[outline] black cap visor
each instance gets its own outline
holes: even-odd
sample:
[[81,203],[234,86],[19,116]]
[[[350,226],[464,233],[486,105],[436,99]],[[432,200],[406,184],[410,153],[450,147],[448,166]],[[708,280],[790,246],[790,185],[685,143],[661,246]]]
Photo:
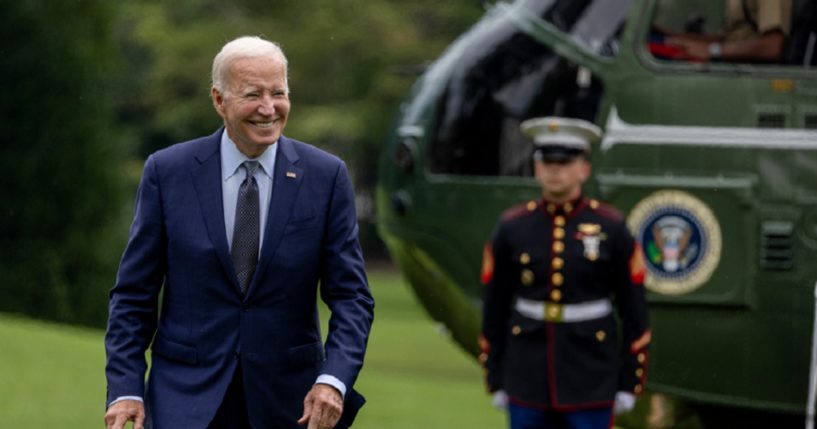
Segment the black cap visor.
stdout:
[[535,149],[534,154],[535,159],[547,163],[551,163],[566,164],[576,159],[576,158],[586,155],[583,150],[579,149],[555,146],[540,148]]

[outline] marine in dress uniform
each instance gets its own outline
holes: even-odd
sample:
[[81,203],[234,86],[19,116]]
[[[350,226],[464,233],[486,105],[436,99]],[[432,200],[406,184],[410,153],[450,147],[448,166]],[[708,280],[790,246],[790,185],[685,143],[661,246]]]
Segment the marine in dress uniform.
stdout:
[[484,364],[489,392],[494,394],[495,404],[507,401],[512,428],[612,428],[614,404],[622,410],[632,409],[636,396],[644,389],[650,334],[643,284],[644,266],[641,251],[630,234],[620,213],[610,206],[582,196],[581,186],[590,174],[589,155],[590,143],[601,138],[600,129],[585,121],[561,118],[535,118],[522,123],[522,131],[533,138],[536,175],[545,197],[509,209],[501,216],[492,239],[486,246],[483,265],[484,303],[480,361]]

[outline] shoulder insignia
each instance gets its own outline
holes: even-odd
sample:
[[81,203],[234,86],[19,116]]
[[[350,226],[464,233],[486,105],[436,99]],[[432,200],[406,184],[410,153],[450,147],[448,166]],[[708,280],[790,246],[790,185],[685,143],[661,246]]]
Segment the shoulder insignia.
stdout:
[[492,280],[494,267],[494,263],[491,243],[486,243],[484,247],[483,254],[483,260],[481,274],[481,280],[483,285],[486,285]]
[[646,265],[642,248],[640,244],[636,243],[632,254],[629,261],[630,275],[632,283],[639,285],[643,285],[646,274]]
[[490,343],[487,339],[484,334],[480,334],[478,337],[478,344],[480,349],[482,353],[489,353],[491,349]]

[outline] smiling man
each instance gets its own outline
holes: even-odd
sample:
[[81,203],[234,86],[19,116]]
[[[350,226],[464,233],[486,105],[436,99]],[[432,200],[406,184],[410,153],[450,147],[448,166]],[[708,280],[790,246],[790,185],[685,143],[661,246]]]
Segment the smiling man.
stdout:
[[[136,429],[144,427],[160,429],[347,428],[365,400],[352,388],[362,365],[373,316],[373,300],[368,288],[359,241],[352,186],[345,164],[337,157],[283,135],[290,109],[286,58],[278,45],[257,37],[241,37],[226,44],[214,59],[211,92],[213,104],[225,125],[213,134],[158,151],[147,159],[138,192],[133,224],[110,300],[110,313],[106,338],[108,395],[105,421],[108,428],[120,429],[130,420]],[[316,302],[319,295],[332,312],[326,342],[322,342]],[[145,352],[150,345],[152,361],[147,384]]]
[[[644,386],[650,333],[643,287],[644,267],[641,254],[619,213],[611,207],[583,196],[581,188],[591,173],[589,159],[590,145],[600,139],[602,132],[594,125],[583,120],[547,117],[531,119],[522,123],[522,130],[533,139],[535,176],[542,189],[542,198],[507,210],[503,215],[485,252],[482,278],[485,285],[480,359],[485,365],[488,388],[497,407],[508,408],[511,429],[608,429],[612,427],[614,411],[630,410]],[[619,330],[615,317],[614,306],[622,323]]]

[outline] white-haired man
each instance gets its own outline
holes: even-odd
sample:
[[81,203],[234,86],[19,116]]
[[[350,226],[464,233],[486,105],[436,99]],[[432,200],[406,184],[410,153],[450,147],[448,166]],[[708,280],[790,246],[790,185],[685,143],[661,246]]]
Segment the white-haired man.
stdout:
[[[211,98],[225,125],[213,134],[158,151],[148,158],[138,192],[134,220],[110,300],[109,322],[106,335],[108,403],[106,427],[119,429],[132,420],[135,428],[179,429],[206,428],[317,428],[348,427],[364,400],[352,387],[361,368],[373,316],[373,301],[367,283],[358,237],[353,190],[345,164],[337,157],[283,135],[290,108],[286,57],[278,45],[257,37],[241,37],[226,44],[214,59]],[[326,344],[322,343],[316,304],[318,293],[332,312]],[[147,346],[152,348],[151,372],[145,384]]]

